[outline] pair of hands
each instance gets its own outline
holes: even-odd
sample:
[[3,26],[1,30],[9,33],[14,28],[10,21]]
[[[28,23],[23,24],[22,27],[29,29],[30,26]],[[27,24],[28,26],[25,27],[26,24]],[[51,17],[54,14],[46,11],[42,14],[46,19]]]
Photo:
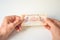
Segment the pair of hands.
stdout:
[[[7,39],[10,34],[16,29],[16,30],[20,30],[21,29],[21,25],[24,19],[23,15],[22,17],[16,16],[9,16],[5,17],[5,18],[0,28],[0,39],[3,40]],[[55,19],[50,18],[46,18],[40,17],[44,20],[40,22],[42,22],[44,27],[49,30],[51,31],[53,38],[53,40],[60,40],[60,21],[59,21]],[[46,23],[46,25],[43,24]]]

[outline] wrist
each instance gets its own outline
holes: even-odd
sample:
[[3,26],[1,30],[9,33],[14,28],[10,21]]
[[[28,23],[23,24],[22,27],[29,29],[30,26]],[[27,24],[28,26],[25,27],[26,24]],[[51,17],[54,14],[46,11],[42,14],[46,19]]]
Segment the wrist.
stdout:
[[5,34],[3,33],[1,29],[0,30],[0,40],[5,40],[7,38]]

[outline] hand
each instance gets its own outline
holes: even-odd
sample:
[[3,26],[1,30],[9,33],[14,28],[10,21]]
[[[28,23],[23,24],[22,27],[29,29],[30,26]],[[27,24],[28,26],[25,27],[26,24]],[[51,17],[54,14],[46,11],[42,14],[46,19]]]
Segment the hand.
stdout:
[[1,26],[0,31],[0,40],[4,40],[16,29],[20,30],[21,28],[21,24],[23,21],[23,17],[15,16],[9,16],[5,17],[5,18]]
[[47,24],[43,25],[45,24],[42,25],[47,29],[51,31],[53,38],[53,40],[60,40],[60,21],[56,20],[57,19],[48,18],[44,18],[42,17],[44,21],[42,22]]

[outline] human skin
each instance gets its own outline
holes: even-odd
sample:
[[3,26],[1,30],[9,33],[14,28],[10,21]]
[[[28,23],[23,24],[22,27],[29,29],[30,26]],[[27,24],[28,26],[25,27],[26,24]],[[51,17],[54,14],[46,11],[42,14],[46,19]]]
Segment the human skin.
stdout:
[[[44,22],[43,22],[43,26],[51,32],[52,36],[52,40],[60,40],[60,21],[56,20],[57,19],[47,18],[43,18],[42,16],[42,18]],[[45,22],[47,24],[44,25]]]
[[[14,30],[18,28],[18,29],[21,29],[21,24],[23,22],[23,17],[16,16],[14,15],[14,16],[8,16],[4,18],[3,23],[1,24],[1,27],[0,27],[0,40],[4,40],[8,38],[8,36],[10,36]],[[60,21],[57,20],[55,19],[52,19],[52,18],[43,18],[43,17],[41,17],[43,19],[43,21],[41,21],[43,24],[42,25],[47,29],[48,29],[51,33],[52,34],[52,40],[60,40]],[[46,23],[46,25],[44,25],[44,23]],[[19,28],[18,27],[19,27]]]
[[[16,29],[17,31],[19,29],[20,31],[21,27],[20,29],[21,25],[20,25],[23,21],[23,19],[21,17],[13,15],[14,16],[6,16],[4,19],[2,24],[0,28],[0,40],[5,40],[9,37],[7,36],[10,36],[12,32]],[[18,27],[19,27],[19,28],[18,29]]]

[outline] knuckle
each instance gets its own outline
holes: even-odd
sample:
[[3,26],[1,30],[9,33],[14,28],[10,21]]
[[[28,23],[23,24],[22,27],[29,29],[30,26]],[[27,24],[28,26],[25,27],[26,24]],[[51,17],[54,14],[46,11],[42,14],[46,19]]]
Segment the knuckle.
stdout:
[[16,20],[20,21],[22,19],[18,16],[17,15]]
[[9,17],[10,16],[6,16],[5,19],[8,19]]

